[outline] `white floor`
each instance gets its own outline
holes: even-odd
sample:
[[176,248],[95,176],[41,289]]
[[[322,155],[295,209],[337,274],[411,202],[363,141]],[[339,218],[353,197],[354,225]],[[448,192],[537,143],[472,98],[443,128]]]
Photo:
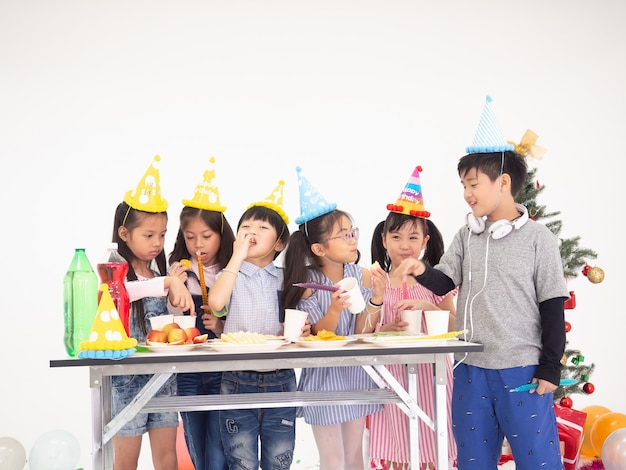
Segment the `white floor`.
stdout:
[[[310,426],[305,423],[300,417],[297,422],[296,441],[296,445],[294,455],[294,461],[291,467],[294,470],[312,470],[319,469],[319,462],[317,450]],[[514,470],[516,465],[512,462],[508,462],[498,467],[502,470]],[[364,470],[372,470],[366,457],[364,459],[365,463]],[[454,468],[451,465],[450,469]],[[364,451],[366,454],[365,446]]]

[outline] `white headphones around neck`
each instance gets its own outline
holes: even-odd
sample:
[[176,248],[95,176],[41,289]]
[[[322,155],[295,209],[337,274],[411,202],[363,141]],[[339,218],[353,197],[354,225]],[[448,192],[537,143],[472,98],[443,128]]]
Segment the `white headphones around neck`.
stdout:
[[[522,214],[513,222],[505,219],[497,221],[490,226],[488,231],[490,236],[495,240],[503,238],[507,235],[514,229],[520,229],[529,219],[528,211],[525,206],[516,203],[515,206],[517,210]],[[467,214],[466,223],[472,233],[479,234],[485,230],[485,220],[481,217],[475,217],[471,212]]]

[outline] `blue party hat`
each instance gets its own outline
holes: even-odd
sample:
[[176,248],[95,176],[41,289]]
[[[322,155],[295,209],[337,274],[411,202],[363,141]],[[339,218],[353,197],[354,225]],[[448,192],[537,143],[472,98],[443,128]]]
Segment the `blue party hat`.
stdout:
[[301,175],[301,168],[297,166],[299,192],[300,198],[300,215],[294,222],[299,225],[307,222],[315,218],[328,213],[336,209],[337,205],[336,203],[329,203],[321,196],[317,190],[305,177]]
[[494,114],[491,106],[492,98],[487,95],[486,101],[480,121],[473,140],[472,145],[466,148],[467,154],[480,153],[487,153],[509,151],[514,150],[514,146],[508,143],[503,137]]

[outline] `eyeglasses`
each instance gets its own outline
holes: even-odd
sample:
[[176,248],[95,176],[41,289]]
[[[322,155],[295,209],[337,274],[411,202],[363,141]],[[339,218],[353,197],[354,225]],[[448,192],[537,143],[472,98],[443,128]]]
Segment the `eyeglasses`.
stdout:
[[359,239],[359,229],[355,227],[355,228],[338,236],[328,238],[328,239],[325,240],[328,241],[341,238],[347,243],[351,241],[352,239],[357,240]]

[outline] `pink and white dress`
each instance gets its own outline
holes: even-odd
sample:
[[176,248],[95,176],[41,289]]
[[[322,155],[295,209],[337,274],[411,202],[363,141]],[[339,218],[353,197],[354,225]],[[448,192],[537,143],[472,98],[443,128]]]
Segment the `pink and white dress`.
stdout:
[[[408,417],[394,404],[385,404],[382,410],[369,416],[369,455],[372,465],[382,465],[385,461],[389,461],[404,464],[404,468],[409,468],[410,453],[409,448],[409,426]],[[429,364],[417,364],[417,377],[418,405],[429,417],[434,418],[435,411],[433,366]],[[420,459],[421,463],[436,462],[436,433],[419,419],[419,445]],[[391,288],[388,279],[384,295],[383,314],[383,323],[393,322],[397,314],[396,310],[393,306],[403,298],[403,288]],[[408,298],[426,300],[436,305],[442,302],[445,296],[438,296],[418,283],[408,287]],[[404,388],[408,390],[406,365],[387,365],[390,372]],[[456,459],[457,450],[452,432],[452,421],[450,411],[447,417],[448,427],[448,460]],[[446,399],[450,410],[453,384],[452,359],[448,358]],[[425,319],[422,315],[422,331],[426,331]]]

